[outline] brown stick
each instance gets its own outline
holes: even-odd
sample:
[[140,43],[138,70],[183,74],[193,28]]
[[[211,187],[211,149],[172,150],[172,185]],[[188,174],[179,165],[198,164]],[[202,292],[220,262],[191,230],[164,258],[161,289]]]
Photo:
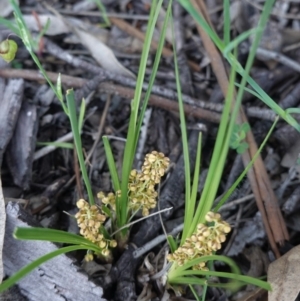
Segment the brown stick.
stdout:
[[[23,78],[28,80],[39,81],[44,83],[45,79],[43,78],[42,74],[36,71],[29,70],[9,69],[0,69],[0,77],[11,78]],[[184,109],[187,116],[190,116],[203,119],[215,123],[219,123],[220,119],[220,114],[211,111],[185,104]],[[103,82],[98,86],[103,92],[117,94],[125,98],[132,99],[134,96],[134,91],[133,89],[110,83],[111,82]],[[149,100],[149,104],[158,107],[162,108],[166,110],[178,112],[178,104],[173,101],[160,96],[155,95],[151,95]],[[81,78],[65,75],[61,75],[62,83],[68,87],[80,88],[85,84],[86,80]],[[51,72],[47,72],[48,76],[53,83],[55,83],[57,79],[58,74]]]
[[[133,36],[142,41],[145,41],[145,35],[143,32],[136,28],[132,26],[127,22],[121,19],[113,17],[110,17],[110,21],[115,25],[125,32],[132,36]],[[165,47],[163,47],[162,54],[166,57],[171,57],[173,56],[173,52],[169,49]],[[200,66],[194,62],[189,60],[188,63],[193,70],[199,72],[200,70]],[[157,49],[158,47],[158,43],[152,39],[151,44],[151,45],[153,49]]]

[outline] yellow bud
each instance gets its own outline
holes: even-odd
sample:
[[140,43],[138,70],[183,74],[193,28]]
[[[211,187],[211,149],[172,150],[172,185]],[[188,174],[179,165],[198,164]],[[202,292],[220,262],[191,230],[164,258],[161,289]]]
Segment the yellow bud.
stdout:
[[223,225],[223,229],[222,229],[224,233],[229,233],[231,230],[231,228],[229,224],[228,223],[224,222],[225,223],[227,224],[225,224]]
[[110,243],[110,247],[115,248],[117,245],[117,241],[113,240],[111,240]]
[[87,206],[87,202],[83,199],[81,199],[77,201],[76,206],[80,209],[85,208],[83,207]]
[[156,153],[155,155],[153,151],[150,155],[149,153],[149,156],[147,158],[150,163],[154,163],[155,162],[157,157],[156,158]]
[[134,177],[137,175],[137,170],[133,169],[135,170],[131,170],[130,175]]
[[87,253],[84,258],[85,261],[88,262],[93,260],[93,254],[89,253]]
[[105,197],[105,196],[104,192],[100,191],[97,195],[98,198],[101,199]]
[[214,212],[209,211],[205,216],[205,220],[208,222],[212,222],[215,218],[215,216]]
[[215,213],[215,219],[216,221],[220,221],[221,219],[221,215],[219,213]]
[[99,245],[100,248],[106,248],[107,244],[105,241],[101,241]]
[[108,249],[104,249],[103,251],[102,249],[102,254],[107,257],[108,256],[110,255],[110,251]]
[[95,221],[93,220],[89,220],[88,226],[91,227],[93,227],[95,225]]

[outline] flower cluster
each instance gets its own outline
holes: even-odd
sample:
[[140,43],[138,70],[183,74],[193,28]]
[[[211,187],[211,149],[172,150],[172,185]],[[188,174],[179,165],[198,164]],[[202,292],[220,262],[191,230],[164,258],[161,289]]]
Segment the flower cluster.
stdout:
[[116,195],[110,191],[106,196],[104,192],[100,191],[97,195],[98,198],[101,199],[102,203],[111,207],[111,209],[115,211],[116,209]]
[[[78,225],[80,229],[80,234],[95,244],[99,246],[102,250],[102,255],[107,256],[110,254],[108,247],[116,247],[117,243],[113,240],[109,240],[104,238],[103,234],[101,234],[99,230],[101,226],[106,220],[106,216],[102,213],[96,205],[89,206],[91,205],[83,199],[79,199],[76,204],[79,210],[75,217],[77,220]],[[93,256],[89,253],[86,258],[86,260],[92,260]]]
[[[191,237],[187,238],[183,245],[177,249],[174,253],[168,255],[168,259],[170,262],[174,261],[180,266],[189,261],[193,259],[198,258],[202,256],[210,255],[221,248],[221,244],[226,240],[226,234],[230,232],[231,228],[229,224],[221,219],[221,215],[217,213],[212,212],[208,212],[205,217],[206,221],[211,225],[198,224],[195,233]],[[200,262],[200,263],[192,268],[195,270],[207,270],[206,262]]]
[[156,201],[157,193],[155,190],[155,185],[160,183],[161,178],[165,173],[169,165],[170,160],[161,153],[156,151],[152,151],[152,152],[146,155],[142,168],[142,171],[132,170],[130,174],[128,187],[129,205],[130,208],[135,211],[141,209],[142,209],[142,215],[144,216],[149,215],[149,210],[156,207]]

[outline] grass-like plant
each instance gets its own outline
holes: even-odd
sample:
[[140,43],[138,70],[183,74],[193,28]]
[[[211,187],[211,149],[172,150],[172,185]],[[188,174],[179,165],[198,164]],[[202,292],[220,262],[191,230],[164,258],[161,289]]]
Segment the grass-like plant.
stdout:
[[[42,263],[58,255],[75,250],[82,249],[89,250],[86,257],[87,261],[93,258],[92,253],[107,259],[111,258],[110,248],[116,247],[117,243],[110,235],[115,233],[120,247],[127,241],[129,230],[128,222],[140,207],[130,205],[128,196],[133,190],[133,183],[128,183],[134,172],[132,166],[144,115],[146,110],[151,91],[157,71],[162,51],[169,17],[165,18],[152,71],[147,90],[143,97],[142,92],[147,62],[155,26],[163,0],[153,1],[150,13],[150,18],[147,29],[145,43],[143,48],[134,99],[131,104],[131,111],[123,162],[121,180],[118,176],[111,148],[107,137],[102,137],[115,193],[111,193],[112,197],[103,197],[103,205],[106,200],[113,201],[114,205],[98,207],[95,202],[83,155],[81,137],[86,101],[82,100],[78,116],[73,89],[67,90],[65,99],[62,90],[60,74],[55,85],[51,82],[34,51],[37,43],[33,39],[24,21],[21,11],[15,1],[11,0],[17,25],[0,17],[0,22],[10,28],[21,39],[41,72],[59,100],[65,113],[69,118],[74,138],[74,142],[82,175],[88,195],[88,202],[80,200],[76,203],[79,210],[75,217],[80,228],[80,232],[84,237],[56,230],[35,228],[17,228],[14,234],[14,238],[29,240],[46,240],[59,243],[73,244],[74,246],[59,249],[40,258],[18,272],[0,285],[0,292],[6,289]],[[163,175],[162,167],[167,169],[168,161],[163,154],[155,152],[146,156],[144,173],[136,174],[141,186],[146,186],[148,192],[150,186],[155,186],[157,182],[148,178],[146,174],[149,169],[153,174],[152,163],[159,164],[158,179]],[[4,46],[4,59],[12,60],[16,51],[14,41],[9,40]],[[112,219],[112,233],[108,233],[102,224],[108,217]],[[171,1],[167,11],[167,17],[171,13]],[[60,146],[70,148],[70,144],[58,145]],[[149,208],[154,208],[152,203]],[[146,207],[145,213],[149,214]]]
[[[255,156],[234,184],[224,196],[216,207],[212,208],[219,186],[225,163],[230,145],[241,153],[248,147],[243,142],[246,133],[249,129],[249,125],[240,125],[236,124],[237,115],[247,83],[254,89],[253,93],[279,115],[299,131],[300,127],[296,120],[290,115],[291,111],[281,109],[254,81],[249,74],[256,50],[274,1],[266,1],[257,29],[253,29],[243,34],[234,40],[230,42],[229,5],[229,0],[224,0],[224,41],[222,41],[208,24],[196,11],[192,6],[190,1],[180,0],[179,1],[207,33],[231,65],[231,71],[228,90],[215,145],[205,184],[200,199],[197,204],[196,197],[200,168],[201,144],[201,135],[199,139],[193,182],[191,186],[190,167],[186,129],[179,78],[179,74],[175,48],[174,52],[174,60],[179,104],[184,157],[185,161],[185,207],[184,226],[180,241],[175,241],[172,237],[168,238],[172,254],[167,257],[172,264],[167,274],[169,284],[189,285],[194,294],[193,284],[205,286],[201,300],[205,300],[207,286],[216,286],[234,289],[246,283],[253,284],[269,290],[270,286],[267,282],[242,275],[234,262],[226,257],[214,254],[225,240],[230,229],[229,225],[222,221],[220,215],[216,214],[210,210],[217,211],[230,195],[245,175],[262,149],[278,121],[277,118]],[[235,50],[239,43],[251,34],[256,34],[248,58],[245,69],[238,63]],[[226,263],[231,269],[231,273],[216,272],[208,268],[214,260]],[[210,281],[211,276],[223,277],[233,280],[227,283],[215,283]],[[240,85],[236,85],[235,81],[236,73],[240,74],[242,78]],[[235,94],[235,85],[240,89]]]
[[[220,50],[231,66],[229,85],[218,133],[205,185],[200,198],[197,203],[197,189],[200,171],[201,151],[201,134],[199,138],[194,175],[192,182],[189,157],[186,126],[180,85],[176,51],[174,46],[174,60],[177,91],[178,95],[185,167],[185,212],[183,232],[179,241],[169,237],[170,248],[172,253],[169,259],[172,264],[166,276],[170,285],[189,285],[194,292],[193,285],[216,286],[233,289],[244,283],[254,284],[266,289],[271,289],[267,282],[241,275],[237,265],[229,258],[215,254],[231,228],[215,212],[227,199],[246,173],[266,142],[275,126],[275,122],[257,153],[241,175],[215,208],[212,207],[217,193],[230,145],[234,144],[236,149],[242,141],[246,128],[237,128],[236,119],[246,85],[249,84],[253,89],[249,91],[254,94],[291,125],[300,131],[300,126],[291,115],[295,110],[283,110],[260,88],[250,76],[249,73],[257,47],[274,1],[267,1],[257,29],[250,30],[230,42],[229,0],[224,0],[224,40],[220,39],[214,31],[207,23],[192,7],[190,1],[178,0],[202,27]],[[0,292],[9,287],[33,269],[47,260],[64,253],[80,249],[88,249],[87,259],[91,259],[91,252],[109,258],[111,254],[109,250],[118,244],[121,248],[128,239],[130,218],[141,206],[134,206],[131,201],[139,198],[130,196],[137,191],[151,191],[153,197],[148,207],[142,208],[146,214],[153,204],[153,200],[156,196],[153,187],[157,184],[156,177],[162,176],[168,163],[162,154],[153,152],[147,156],[141,173],[132,169],[141,126],[159,64],[172,5],[172,0],[169,4],[147,90],[144,96],[142,95],[147,60],[155,26],[163,0],[153,0],[137,80],[134,98],[131,103],[131,111],[124,153],[121,177],[119,178],[108,137],[103,137],[103,143],[111,176],[114,191],[107,195],[100,193],[102,208],[96,206],[82,152],[81,135],[85,109],[84,101],[82,101],[78,115],[73,90],[68,90],[64,99],[59,75],[56,86],[51,82],[34,52],[32,38],[25,24],[18,5],[12,0],[18,28],[2,18],[0,22],[12,29],[22,40],[40,70],[60,101],[64,111],[69,117],[81,171],[88,195],[88,202],[80,200],[76,203],[79,211],[76,217],[80,228],[80,232],[84,237],[55,230],[35,228],[18,228],[13,235],[19,239],[46,240],[56,242],[72,244],[73,246],[62,248],[46,255],[33,262],[0,285]],[[237,61],[235,50],[238,44],[251,34],[256,34],[245,69]],[[231,268],[231,273],[218,272],[208,269],[212,261],[222,261]],[[232,280],[227,283],[211,283],[209,276],[224,277]],[[106,218],[112,218],[112,233],[108,232],[103,225]],[[194,248],[197,238],[204,246],[203,252],[195,252]],[[160,172],[152,174],[151,164],[157,160]],[[239,85],[235,83],[236,73],[240,74],[242,79]],[[192,256],[185,257],[183,250]],[[153,178],[148,177],[150,168]],[[234,142],[232,136],[238,137]],[[201,299],[205,300],[205,292]],[[207,239],[213,237],[214,241]],[[238,92],[234,93],[237,86]]]

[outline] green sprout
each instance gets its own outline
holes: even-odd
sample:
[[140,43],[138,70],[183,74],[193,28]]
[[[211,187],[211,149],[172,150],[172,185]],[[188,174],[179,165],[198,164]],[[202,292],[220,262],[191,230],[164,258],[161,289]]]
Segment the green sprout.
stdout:
[[244,153],[249,146],[247,142],[245,140],[247,133],[250,129],[250,125],[247,123],[240,124],[242,125],[236,124],[234,125],[232,135],[230,139],[230,146],[231,148],[236,150],[238,154],[240,154]]

